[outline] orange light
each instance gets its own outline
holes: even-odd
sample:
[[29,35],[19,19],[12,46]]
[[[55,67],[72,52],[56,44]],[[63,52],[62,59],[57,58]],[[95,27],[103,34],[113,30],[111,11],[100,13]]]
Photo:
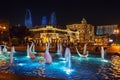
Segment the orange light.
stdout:
[[119,29],[115,29],[114,32],[116,34],[120,33],[119,32]]
[[4,29],[6,29],[5,25],[3,28]]
[[119,30],[117,28],[116,32],[119,33]]

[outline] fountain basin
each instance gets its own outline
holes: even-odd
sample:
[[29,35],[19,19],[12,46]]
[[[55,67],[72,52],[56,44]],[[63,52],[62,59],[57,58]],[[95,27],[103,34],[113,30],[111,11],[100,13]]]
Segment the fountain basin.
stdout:
[[[26,58],[27,54],[26,52],[16,52],[14,55],[14,64],[13,66],[9,66],[10,67],[9,69],[15,74],[19,74],[31,76],[40,76],[50,78],[56,78],[66,80],[72,80],[70,79],[78,80],[82,80],[80,79],[87,80],[85,79],[94,80],[103,80],[107,78],[103,75],[106,75],[108,79],[108,80],[111,79],[117,79],[117,77],[115,77],[112,75],[110,75],[110,73],[112,74],[112,72],[108,69],[112,69],[110,61],[109,61],[110,59],[105,60],[107,61],[102,61],[100,55],[89,55],[89,57],[85,58],[80,57],[76,54],[75,56],[75,54],[71,54],[71,67],[69,70],[66,66],[66,61],[64,59],[62,60],[55,58],[53,58],[53,60],[51,64],[46,64],[43,62],[41,62],[40,58],[42,57],[38,56],[37,55],[35,59],[31,59],[27,57]],[[52,53],[52,57],[54,57],[54,54],[56,53]],[[7,66],[9,65],[5,65]]]

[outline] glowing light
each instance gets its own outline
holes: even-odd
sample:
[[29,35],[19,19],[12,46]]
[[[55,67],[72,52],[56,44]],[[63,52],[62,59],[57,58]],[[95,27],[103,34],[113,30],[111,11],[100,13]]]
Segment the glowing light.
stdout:
[[111,61],[113,69],[114,67],[113,74],[115,77],[119,77],[120,79],[120,74],[119,76],[120,70],[120,56],[115,56],[117,55],[113,56],[112,55]]
[[103,59],[100,61],[105,62],[110,62],[107,60]]
[[44,26],[48,25],[47,24],[47,20],[46,16],[43,16],[42,19],[41,25]]
[[59,58],[59,60],[63,60],[64,62],[65,58]]
[[3,28],[4,29],[6,29],[5,25]]
[[20,63],[17,65],[22,66],[26,64]]
[[109,42],[113,42],[113,39],[109,39]]
[[51,63],[54,65],[59,65],[59,63],[55,62]]
[[117,30],[116,28],[113,32],[115,33],[113,34],[118,34],[119,32],[118,28]]
[[32,27],[32,20],[31,13],[29,9],[26,10],[25,19],[25,25],[30,28]]
[[63,68],[63,71],[67,72],[65,73],[69,75],[70,74],[74,71],[73,69],[65,68]]
[[70,69],[67,69],[66,72],[68,74],[70,74],[71,70],[70,72]]
[[74,42],[74,39],[72,38],[70,38],[70,42]]
[[[60,63],[66,63],[66,61],[60,61]],[[65,59],[64,58],[64,60],[65,60]]]
[[50,23],[52,26],[56,26],[56,16],[55,12],[52,12],[50,19]]
[[12,53],[9,51],[7,51],[7,53]]
[[43,39],[43,43],[47,43],[48,41],[48,37],[44,37]]
[[27,58],[30,58],[30,56],[27,56]]

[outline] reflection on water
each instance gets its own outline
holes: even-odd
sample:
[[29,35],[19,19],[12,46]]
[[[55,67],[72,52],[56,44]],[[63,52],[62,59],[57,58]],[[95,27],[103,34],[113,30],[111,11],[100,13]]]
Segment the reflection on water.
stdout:
[[118,80],[120,77],[120,57],[115,55],[112,56],[110,62],[111,60],[111,64],[110,64],[106,66],[103,64],[102,64],[98,70],[97,76],[98,74],[99,76],[99,77],[103,78],[101,79],[112,80]]
[[[0,64],[0,73],[14,73],[14,71],[10,68],[14,66],[12,65],[10,65],[8,60],[5,65],[4,62],[1,66]],[[3,64],[4,64],[4,65],[3,66]]]
[[103,61],[104,60],[101,60],[100,56],[92,56],[85,58],[80,58],[79,56],[73,55],[72,54],[71,65],[71,70],[67,69],[65,66],[66,63],[64,59],[63,60],[57,59],[58,58],[53,59],[53,63],[51,64],[45,64],[44,58],[39,56],[36,57],[36,59],[31,59],[26,57],[26,53],[25,55],[21,53],[19,53],[23,55],[18,56],[18,54],[14,55],[14,65],[9,65],[9,59],[4,66],[0,66],[0,72],[7,73],[22,74],[32,76],[40,76],[52,78],[58,78],[66,80],[118,80],[120,77],[120,57],[118,56],[112,56],[111,59]]
[[113,68],[112,72],[113,70],[113,74],[112,75],[116,77],[120,78],[120,56],[112,56],[111,60],[112,66],[111,67]]
[[40,61],[39,61],[41,64],[41,66],[37,66],[36,68],[37,69],[33,71],[33,73],[39,76],[41,76],[45,77],[45,61],[44,57],[40,57]]

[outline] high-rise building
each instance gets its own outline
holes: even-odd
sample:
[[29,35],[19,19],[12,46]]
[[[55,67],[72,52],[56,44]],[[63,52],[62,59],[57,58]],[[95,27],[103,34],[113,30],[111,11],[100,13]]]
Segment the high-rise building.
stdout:
[[96,35],[105,35],[108,34],[106,35],[116,34],[115,30],[119,29],[118,28],[118,25],[102,25],[100,26],[96,26]]
[[100,43],[106,45],[104,44],[112,43],[116,41],[116,35],[119,34],[119,29],[120,31],[119,26],[120,25],[115,24],[117,25],[106,25],[96,26],[96,33],[95,42]]
[[57,22],[56,24],[56,16],[55,12],[52,12],[51,16],[50,17],[50,23],[49,24],[53,26],[56,26]]
[[29,9],[26,10],[25,19],[25,26],[29,27],[27,28],[32,28],[33,24],[32,23],[32,18],[31,13]]
[[41,26],[46,26],[47,24],[47,20],[46,16],[43,16],[41,22]]

